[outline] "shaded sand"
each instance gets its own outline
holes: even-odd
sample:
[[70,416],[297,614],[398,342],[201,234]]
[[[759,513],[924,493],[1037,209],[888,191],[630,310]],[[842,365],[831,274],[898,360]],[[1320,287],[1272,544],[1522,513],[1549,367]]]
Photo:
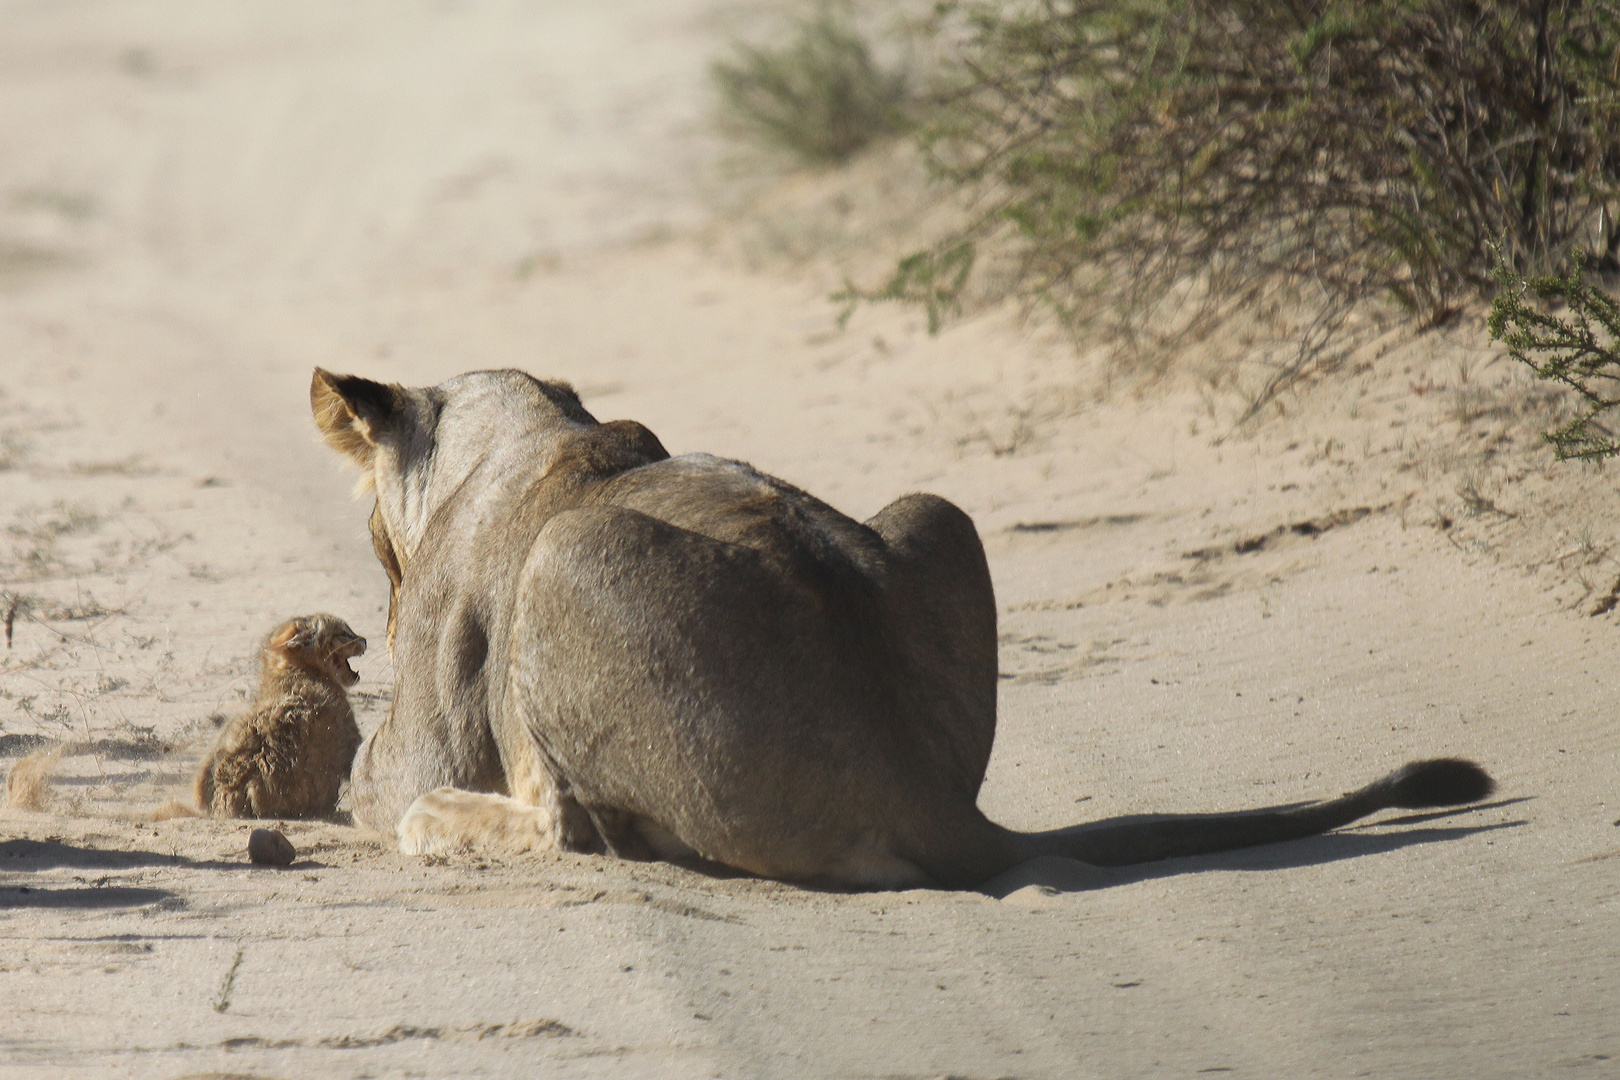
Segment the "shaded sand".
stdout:
[[[1610,474],[1552,466],[1533,436],[1547,403],[1480,345],[1477,321],[1422,338],[1399,329],[1374,342],[1330,385],[1282,400],[1253,431],[1229,431],[1264,372],[1238,337],[1199,345],[1184,384],[1095,396],[1095,371],[1005,315],[976,319],[931,340],[910,312],[869,310],[839,333],[820,271],[748,273],[747,222],[709,225],[702,71],[742,10],[666,0],[615,4],[0,4],[0,580],[17,605],[0,675],[0,766],[61,740],[49,812],[0,810],[0,1076],[679,1077],[1601,1076],[1620,1071],[1620,814],[1612,681],[1615,614],[1588,617],[1619,577]],[[1299,843],[1103,873],[1058,860],[1017,868],[984,893],[830,894],[658,865],[558,856],[513,860],[404,858],[340,823],[283,823],[300,857],[284,871],[247,865],[248,824],[142,817],[183,789],[219,718],[242,707],[262,633],[288,614],[330,609],[380,643],[387,599],[351,476],[314,438],[304,395],[312,364],[420,385],[475,366],[513,365],[574,381],[598,417],[641,419],[673,450],[740,456],[864,517],[904,490],[932,489],[973,512],[989,548],[1002,615],[1001,729],[982,803],[1015,828],[1286,803],[1347,790],[1414,756],[1477,757],[1502,781],[1498,801],[1462,813],[1405,815]],[[388,708],[390,660],[376,648],[361,662],[356,711],[369,729]]]

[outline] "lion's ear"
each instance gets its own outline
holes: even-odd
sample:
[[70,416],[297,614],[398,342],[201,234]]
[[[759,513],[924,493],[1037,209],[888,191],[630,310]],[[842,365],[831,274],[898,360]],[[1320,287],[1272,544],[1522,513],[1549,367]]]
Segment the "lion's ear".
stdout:
[[401,388],[350,375],[338,375],[317,367],[314,371],[310,391],[312,413],[326,443],[349,457],[362,468],[369,471],[376,445],[402,407],[404,395]]

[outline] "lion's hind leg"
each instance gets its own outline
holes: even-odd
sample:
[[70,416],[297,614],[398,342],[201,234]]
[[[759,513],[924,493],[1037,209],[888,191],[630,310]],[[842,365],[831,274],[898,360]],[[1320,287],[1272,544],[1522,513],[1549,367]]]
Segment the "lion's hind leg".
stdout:
[[551,808],[526,804],[506,796],[442,787],[416,798],[398,823],[399,850],[404,854],[425,855],[474,851],[495,854],[515,854],[532,850],[546,850],[555,846],[556,823]]

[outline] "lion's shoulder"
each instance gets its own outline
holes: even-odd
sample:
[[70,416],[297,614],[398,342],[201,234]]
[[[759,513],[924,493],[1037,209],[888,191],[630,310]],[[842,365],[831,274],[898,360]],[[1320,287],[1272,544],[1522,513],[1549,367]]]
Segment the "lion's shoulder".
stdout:
[[577,481],[605,480],[632,469],[669,459],[669,453],[651,430],[636,421],[616,420],[580,430],[565,441],[547,471],[547,480],[552,483]]

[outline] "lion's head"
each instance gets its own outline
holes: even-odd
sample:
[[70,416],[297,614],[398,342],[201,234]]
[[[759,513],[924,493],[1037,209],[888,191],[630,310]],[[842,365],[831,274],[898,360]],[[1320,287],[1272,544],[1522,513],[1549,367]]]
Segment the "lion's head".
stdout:
[[568,383],[539,380],[519,370],[478,371],[462,375],[430,388],[409,388],[315,368],[310,389],[311,409],[325,442],[346,456],[362,473],[356,493],[376,492],[376,506],[369,522],[375,550],[391,582],[388,639],[393,647],[397,590],[430,519],[442,504],[479,469],[522,469],[543,476],[561,440],[557,436],[597,424]]

